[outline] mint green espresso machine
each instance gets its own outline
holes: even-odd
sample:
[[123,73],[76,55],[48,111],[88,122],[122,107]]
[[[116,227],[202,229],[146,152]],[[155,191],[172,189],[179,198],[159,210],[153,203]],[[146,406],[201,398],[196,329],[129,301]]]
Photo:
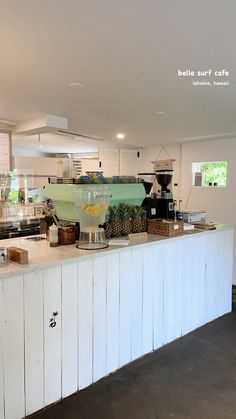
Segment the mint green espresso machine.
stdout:
[[[80,189],[88,190],[88,188],[94,188],[95,184],[46,184],[43,194],[46,199],[51,199],[55,207],[57,216],[59,220],[62,220],[74,222],[80,222],[78,212],[75,205],[75,200],[76,192]],[[117,205],[121,202],[141,206],[142,203],[146,195],[145,189],[143,183],[122,183],[118,184],[100,184],[99,187],[106,187],[110,192],[109,206]]]

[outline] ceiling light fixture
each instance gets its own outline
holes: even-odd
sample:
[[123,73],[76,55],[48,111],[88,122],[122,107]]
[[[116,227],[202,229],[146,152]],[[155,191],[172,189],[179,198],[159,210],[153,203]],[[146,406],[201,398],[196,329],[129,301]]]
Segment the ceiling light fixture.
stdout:
[[78,82],[72,82],[67,85],[70,87],[75,87],[84,88],[84,85],[82,83]]
[[166,113],[162,111],[157,111],[153,112],[153,115],[157,115],[164,116],[166,115]]
[[117,133],[116,138],[120,140],[124,139],[125,138],[125,134],[120,132],[121,133]]

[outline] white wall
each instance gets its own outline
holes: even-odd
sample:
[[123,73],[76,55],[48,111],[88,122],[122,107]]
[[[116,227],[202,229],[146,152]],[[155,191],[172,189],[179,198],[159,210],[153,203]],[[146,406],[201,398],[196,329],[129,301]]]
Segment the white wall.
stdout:
[[[236,224],[236,139],[230,139],[226,140],[219,140],[204,142],[191,143],[182,145],[182,194],[185,203],[189,194],[190,195],[188,206],[190,208],[202,208],[206,209],[208,218],[221,223],[231,223]],[[198,187],[192,186],[192,163],[201,161],[228,161],[228,179],[226,187]]]
[[[182,145],[182,190],[183,202],[186,202],[188,195],[189,197],[188,208],[199,208],[206,209],[208,219],[220,223],[230,224],[236,226],[236,137],[235,139],[215,140],[214,141],[202,142],[186,143]],[[197,162],[200,161],[228,161],[228,181],[226,187],[192,187],[192,162]],[[234,239],[234,284],[236,284],[236,233]]]
[[[171,157],[176,159],[174,167],[173,183],[180,183],[179,188],[173,187],[174,199],[182,198],[184,207],[188,199],[188,209],[205,209],[207,213],[207,219],[219,223],[224,223],[236,226],[236,138],[234,139],[219,140],[209,141],[185,143],[181,145],[172,145],[164,146]],[[228,182],[226,188],[218,187],[196,187],[192,186],[192,163],[200,161],[228,161]],[[160,147],[150,147],[144,150],[142,157],[142,171],[152,171],[152,166],[151,161],[157,158]],[[236,286],[236,235],[235,233],[234,244],[234,283]],[[167,158],[167,154],[163,152],[158,158],[161,159]]]
[[[174,168],[172,183],[172,191],[175,199],[180,199],[181,197],[180,185],[181,175],[181,166],[180,162],[181,160],[180,155],[181,157],[181,146],[178,144],[170,144],[165,146],[163,149],[162,146],[149,147],[144,149],[141,154],[140,165],[139,172],[153,172],[153,166],[152,162],[157,159],[162,160],[171,158],[176,160],[173,164],[173,170]],[[179,186],[174,186],[175,183]]]

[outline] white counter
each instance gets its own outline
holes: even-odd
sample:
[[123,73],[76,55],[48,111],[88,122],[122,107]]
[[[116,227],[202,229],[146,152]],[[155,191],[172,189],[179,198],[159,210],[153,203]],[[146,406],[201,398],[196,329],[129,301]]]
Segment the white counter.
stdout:
[[[144,246],[149,246],[161,242],[180,240],[187,240],[195,236],[201,235],[202,238],[205,235],[212,235],[221,232],[230,230],[233,228],[225,225],[219,225],[216,230],[206,231],[187,231],[184,235],[173,237],[168,237],[149,234],[148,236],[148,240],[139,240],[131,242],[126,246],[109,245],[107,248],[95,251],[90,251],[78,249],[75,244],[55,247],[50,247],[48,240],[35,241],[31,240],[32,236],[28,238],[24,237],[0,240],[0,247],[5,247],[16,246],[28,250],[29,258],[29,265],[20,265],[14,262],[10,261],[8,265],[2,267],[0,266],[0,278],[11,275],[14,273],[22,273],[28,271],[30,271],[60,264],[69,263],[75,260],[80,260],[86,258],[91,258],[91,256],[96,256],[114,252],[119,252],[131,247]],[[37,235],[45,239],[45,234]]]
[[232,264],[233,254],[233,229],[223,226],[216,230],[168,238],[150,235],[148,241],[120,248],[114,247],[95,252],[81,251],[73,245],[50,248],[46,240],[35,242],[23,238],[0,241],[2,246],[18,246],[29,250],[29,266],[21,266],[12,262],[6,267],[0,269],[0,419],[19,419],[36,411],[87,386],[124,365],[199,327],[231,310]]

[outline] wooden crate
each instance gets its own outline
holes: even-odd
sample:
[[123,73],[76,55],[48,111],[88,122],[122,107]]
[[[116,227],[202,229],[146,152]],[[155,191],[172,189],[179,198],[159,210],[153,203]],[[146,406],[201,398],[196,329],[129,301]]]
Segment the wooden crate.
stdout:
[[184,230],[183,231],[183,227],[184,223],[181,221],[165,220],[155,219],[151,219],[149,220],[148,221],[148,233],[166,236],[175,236],[182,235]]

